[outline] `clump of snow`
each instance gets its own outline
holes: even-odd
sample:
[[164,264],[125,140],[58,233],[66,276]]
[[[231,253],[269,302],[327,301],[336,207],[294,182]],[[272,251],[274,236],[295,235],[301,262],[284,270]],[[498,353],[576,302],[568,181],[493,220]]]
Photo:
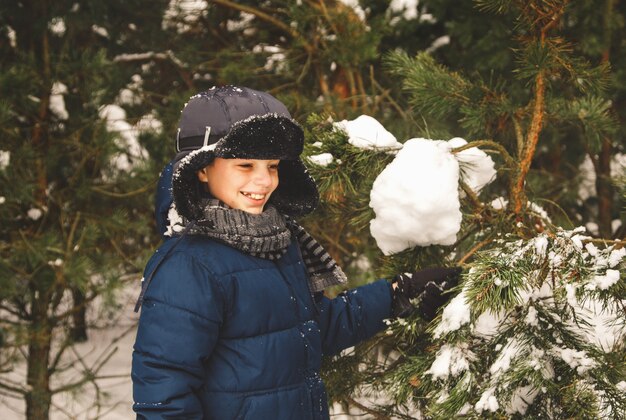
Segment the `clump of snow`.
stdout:
[[227,20],[226,25],[227,31],[232,32],[238,32],[243,31],[244,35],[251,35],[256,32],[255,28],[251,26],[251,22],[255,19],[255,15],[245,12],[240,12],[239,20],[235,20],[231,19]]
[[495,396],[495,388],[492,387],[487,390],[483,392],[479,400],[474,407],[477,412],[480,413],[487,410],[492,412],[496,412],[499,408],[498,402]]
[[267,54],[266,62],[263,68],[268,71],[273,71],[282,72],[287,68],[287,64],[286,57],[284,49],[278,46],[268,45],[262,45],[260,44],[253,47],[252,52],[258,54]]
[[144,161],[148,159],[148,153],[139,142],[138,137],[139,131],[137,127],[134,127],[126,121],[126,113],[124,109],[116,105],[108,105],[101,108],[99,112],[100,117],[106,121],[106,125],[108,132],[117,133],[116,143],[123,151],[113,156],[111,162],[111,166],[119,171],[132,172],[135,163]]
[[450,42],[450,37],[449,35],[446,35],[436,38],[426,50],[426,52],[431,53],[444,46],[449,44]]
[[[593,163],[590,157],[587,155],[584,160],[579,166],[578,170],[580,179],[578,194],[581,201],[597,196],[596,185],[596,175]],[[626,154],[617,153],[612,158],[610,164],[610,174],[611,178],[618,178],[626,174]]]
[[321,153],[321,154],[309,156],[308,158],[309,160],[317,165],[325,167],[326,166],[333,162],[334,158],[332,154],[330,153]]
[[32,208],[27,211],[27,216],[31,219],[35,221],[41,218],[43,214],[42,210],[38,208]]
[[474,323],[472,327],[472,332],[474,336],[485,338],[490,338],[494,336],[498,333],[502,320],[506,314],[504,312],[496,313],[495,314],[489,311],[482,312]]
[[52,87],[51,92],[49,103],[49,108],[56,117],[61,120],[66,120],[69,118],[69,114],[66,108],[63,95],[68,92],[67,86],[60,82],[54,82]]
[[468,353],[467,349],[462,348],[445,344],[440,349],[437,353],[436,357],[431,366],[425,373],[432,375],[433,379],[446,379],[451,375],[456,376],[469,368],[469,362],[466,355],[471,358],[471,353]]
[[105,38],[109,38],[109,34],[106,28],[99,26],[94,24],[93,26],[92,24],[92,31],[96,34],[101,36]]
[[177,233],[181,232],[184,228],[182,223],[184,222],[182,216],[178,212],[174,203],[172,203],[168,211],[168,218],[167,216],[168,224],[166,230],[164,233],[165,236],[172,236]]
[[495,199],[490,203],[490,206],[496,210],[501,210],[505,209],[508,204],[508,200],[507,200],[502,197],[499,197]]
[[383,170],[374,182],[370,195],[370,206],[377,216],[370,222],[370,231],[383,253],[389,255],[415,246],[442,245],[452,245],[456,240],[456,235],[460,228],[462,216],[460,209],[458,189],[459,166],[457,161],[450,152],[446,142],[418,138],[408,140],[392,162]]
[[7,27],[7,35],[9,39],[9,42],[12,48],[16,48],[17,44],[17,38],[15,30],[12,27],[8,26]]
[[395,136],[385,129],[383,125],[374,118],[366,115],[362,115],[352,121],[344,120],[334,123],[335,127],[345,132],[349,137],[348,142],[354,146],[365,149],[398,149],[402,148],[402,144],[398,142]]
[[[409,20],[416,19],[418,16],[417,5],[418,7],[418,0],[392,0],[389,5],[388,12],[397,13],[401,13],[402,19]],[[400,20],[397,18],[391,20],[391,24],[394,25]]]
[[543,236],[539,236],[539,237],[534,238],[535,251],[538,256],[545,256],[546,254],[547,249],[548,245],[548,241],[547,237]]
[[142,103],[143,101],[141,94],[143,91],[143,80],[140,74],[134,74],[131,78],[131,82],[128,83],[125,88],[121,89],[115,102],[122,105],[137,105]]
[[610,269],[603,275],[596,275],[593,280],[592,284],[596,286],[600,289],[605,290],[609,288],[615,284],[620,280],[620,273],[618,270]]
[[366,18],[366,15],[359,2],[359,0],[340,0],[340,2],[344,4],[348,7],[351,8],[361,21],[365,22]]
[[10,151],[8,151],[0,150],[0,170],[6,170],[10,163]]
[[447,304],[443,310],[441,320],[434,330],[433,334],[435,338],[439,338],[443,335],[450,332],[458,330],[462,326],[470,322],[470,306],[466,300],[465,290],[456,296]]
[[162,133],[163,125],[161,121],[152,113],[144,115],[140,118],[136,125],[136,129],[137,129],[139,133],[143,133],[152,132],[158,134]]
[[63,265],[63,260],[59,258],[55,259],[57,260],[51,261],[53,260],[48,261],[48,265],[55,267],[59,267]]
[[[475,147],[473,147],[459,152],[454,155],[459,162],[462,180],[474,191],[479,192],[488,184],[496,178],[496,174],[495,165],[492,159],[483,151]],[[457,137],[448,141],[450,148],[458,148],[467,144],[467,140]]]
[[56,36],[61,37],[65,34],[66,30],[66,26],[63,18],[59,17],[55,17],[53,18],[52,18],[48,25],[48,27],[52,33],[52,34]]
[[513,415],[517,413],[525,415],[528,408],[532,403],[534,401],[540,390],[535,388],[530,385],[519,387],[514,391],[510,401],[505,410],[508,415]]
[[525,322],[529,325],[536,327],[540,326],[539,325],[538,313],[535,307],[534,306],[530,306],[529,305],[527,314],[525,318]]
[[208,4],[207,0],[170,0],[167,10],[165,12],[162,23],[162,28],[166,30],[170,28],[176,29],[177,33],[183,33],[188,32],[199,19],[207,14]]
[[555,350],[562,360],[568,364],[572,369],[576,369],[577,372],[580,376],[590,369],[596,366],[596,362],[592,359],[588,357],[584,351],[577,351],[572,349],[562,348]]
[[608,260],[608,267],[612,268],[618,265],[621,261],[626,255],[626,248],[622,248],[618,249],[615,249],[610,252]]
[[514,359],[519,356],[522,352],[522,347],[520,343],[514,338],[510,338],[507,342],[503,349],[501,350],[499,355],[495,362],[490,366],[490,373],[496,377],[504,373],[509,370]]
[[614,219],[611,224],[612,229],[612,233],[615,234],[617,231],[622,225],[622,221],[619,219]]

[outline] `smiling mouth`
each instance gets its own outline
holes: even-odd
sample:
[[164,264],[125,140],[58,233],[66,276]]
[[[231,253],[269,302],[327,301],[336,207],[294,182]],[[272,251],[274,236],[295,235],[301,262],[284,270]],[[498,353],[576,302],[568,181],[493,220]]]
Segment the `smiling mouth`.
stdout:
[[260,194],[244,192],[241,192],[243,195],[254,200],[261,200],[265,199],[266,195],[267,194]]

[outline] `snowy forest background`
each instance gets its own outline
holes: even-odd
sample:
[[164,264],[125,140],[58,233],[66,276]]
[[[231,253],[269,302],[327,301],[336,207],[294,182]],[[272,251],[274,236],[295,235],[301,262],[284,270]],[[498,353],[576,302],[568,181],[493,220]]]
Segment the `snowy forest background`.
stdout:
[[259,1],[203,0],[19,0],[0,3],[0,418],[118,419],[132,417],[129,370],[136,317],[132,310],[145,262],[162,239],[154,224],[154,193],[159,173],[174,155],[174,136],[180,111],[190,95],[219,84],[239,84],[270,92],[283,101],[306,130],[306,162],[320,188],[323,203],[303,222],[345,268],[352,286],[433,265],[462,265],[465,274],[448,307],[429,325],[417,317],[391,323],[386,333],[324,362],[324,375],[336,418],[596,418],[626,418],[626,218],[624,214],[626,190],[626,3],[613,0],[276,0]]

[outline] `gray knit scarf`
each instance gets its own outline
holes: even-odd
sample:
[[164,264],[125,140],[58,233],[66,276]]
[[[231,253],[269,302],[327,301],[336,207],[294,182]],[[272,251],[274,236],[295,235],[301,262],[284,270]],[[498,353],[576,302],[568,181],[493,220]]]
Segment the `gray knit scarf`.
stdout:
[[243,252],[263,259],[274,260],[281,258],[286,252],[293,236],[297,241],[309,276],[310,289],[313,293],[321,291],[328,287],[346,283],[347,279],[345,274],[335,261],[315,239],[307,233],[305,229],[290,218],[281,214],[272,205],[266,205],[264,211],[260,214],[254,214],[231,208],[217,199],[206,199],[203,205],[203,218],[188,230],[190,234],[205,235],[235,248]]

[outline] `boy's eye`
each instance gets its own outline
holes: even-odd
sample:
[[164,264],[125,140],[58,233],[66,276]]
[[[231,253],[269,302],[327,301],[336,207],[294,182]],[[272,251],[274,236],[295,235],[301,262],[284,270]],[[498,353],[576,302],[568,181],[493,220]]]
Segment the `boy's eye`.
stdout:
[[243,164],[239,164],[238,166],[244,168],[251,168],[252,166],[252,164],[250,163],[241,163]]
[[279,166],[278,164],[271,164],[270,166],[269,164],[269,168],[272,170],[278,170]]

